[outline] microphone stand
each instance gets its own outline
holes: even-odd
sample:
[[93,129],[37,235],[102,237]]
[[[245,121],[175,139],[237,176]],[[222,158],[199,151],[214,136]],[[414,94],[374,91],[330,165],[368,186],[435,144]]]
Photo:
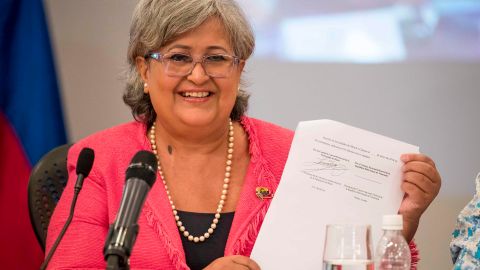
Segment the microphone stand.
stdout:
[[120,260],[120,256],[114,255],[113,254],[109,256],[107,260],[107,265],[106,269],[109,270],[129,270],[129,265],[128,263],[126,264],[125,265],[120,263],[121,259]]
[[69,216],[68,216],[67,220],[57,238],[46,257],[45,261],[41,264],[40,269],[41,270],[45,270],[47,267],[51,259],[59,244],[66,232],[73,218],[74,214],[75,206],[77,201],[78,195],[82,187],[83,179],[84,181],[84,176],[83,174],[79,174],[74,190],[74,194],[72,200]]
[[104,257],[107,262],[106,270],[130,270],[129,260],[131,253],[138,231],[139,226],[135,224],[129,227],[121,227],[115,230],[113,223],[110,227],[106,242],[104,248]]

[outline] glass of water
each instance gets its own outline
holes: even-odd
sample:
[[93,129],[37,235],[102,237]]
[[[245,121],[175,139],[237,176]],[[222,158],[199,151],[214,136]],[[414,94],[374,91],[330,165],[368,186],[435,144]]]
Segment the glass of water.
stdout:
[[334,224],[330,225],[327,225],[324,251],[323,258],[324,266],[324,270],[373,270],[374,268],[371,240],[371,229],[370,225],[347,225]]

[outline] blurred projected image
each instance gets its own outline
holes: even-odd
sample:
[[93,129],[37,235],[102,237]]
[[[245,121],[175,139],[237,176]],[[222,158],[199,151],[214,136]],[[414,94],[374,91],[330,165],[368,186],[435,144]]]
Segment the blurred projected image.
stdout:
[[323,0],[239,0],[254,25],[257,41],[256,58],[273,58],[290,61],[378,63],[417,60],[445,60],[480,61],[480,0],[343,0],[339,1]]

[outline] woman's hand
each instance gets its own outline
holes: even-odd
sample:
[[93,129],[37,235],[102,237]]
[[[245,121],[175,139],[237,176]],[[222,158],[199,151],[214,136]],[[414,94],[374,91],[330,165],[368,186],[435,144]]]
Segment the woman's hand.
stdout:
[[231,255],[233,256],[228,256],[219,258],[215,260],[205,268],[203,269],[206,270],[220,270],[225,269],[225,270],[229,269],[234,270],[260,270],[260,268],[257,263],[248,257],[239,255]]
[[403,167],[403,181],[401,187],[405,194],[398,213],[403,215],[404,226],[403,233],[407,241],[410,242],[415,234],[419,224],[420,218],[423,213],[439,192],[441,184],[441,178],[432,159],[425,155],[421,154],[403,154],[400,159],[406,164]]

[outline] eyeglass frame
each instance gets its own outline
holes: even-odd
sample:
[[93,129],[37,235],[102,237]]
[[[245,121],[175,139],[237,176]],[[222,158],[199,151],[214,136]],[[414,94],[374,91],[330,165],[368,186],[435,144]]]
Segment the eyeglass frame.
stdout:
[[[200,60],[195,59],[194,57],[189,54],[183,53],[167,53],[163,54],[160,52],[151,52],[144,55],[144,59],[153,59],[163,64],[168,71],[168,62],[163,62],[165,55],[173,55],[178,54],[191,57],[192,59],[191,67],[189,71],[183,75],[170,74],[169,75],[167,71],[167,75],[174,77],[184,77],[190,75],[193,71],[198,62],[200,63],[207,76],[214,78],[224,78],[228,77],[231,73],[234,67],[239,65],[240,63],[246,61],[236,56],[227,54],[211,54],[203,55]],[[228,73],[224,75],[219,76],[214,74],[214,75],[210,74],[207,70],[204,65],[206,59],[211,56],[225,56],[232,57],[233,62],[231,67]]]

